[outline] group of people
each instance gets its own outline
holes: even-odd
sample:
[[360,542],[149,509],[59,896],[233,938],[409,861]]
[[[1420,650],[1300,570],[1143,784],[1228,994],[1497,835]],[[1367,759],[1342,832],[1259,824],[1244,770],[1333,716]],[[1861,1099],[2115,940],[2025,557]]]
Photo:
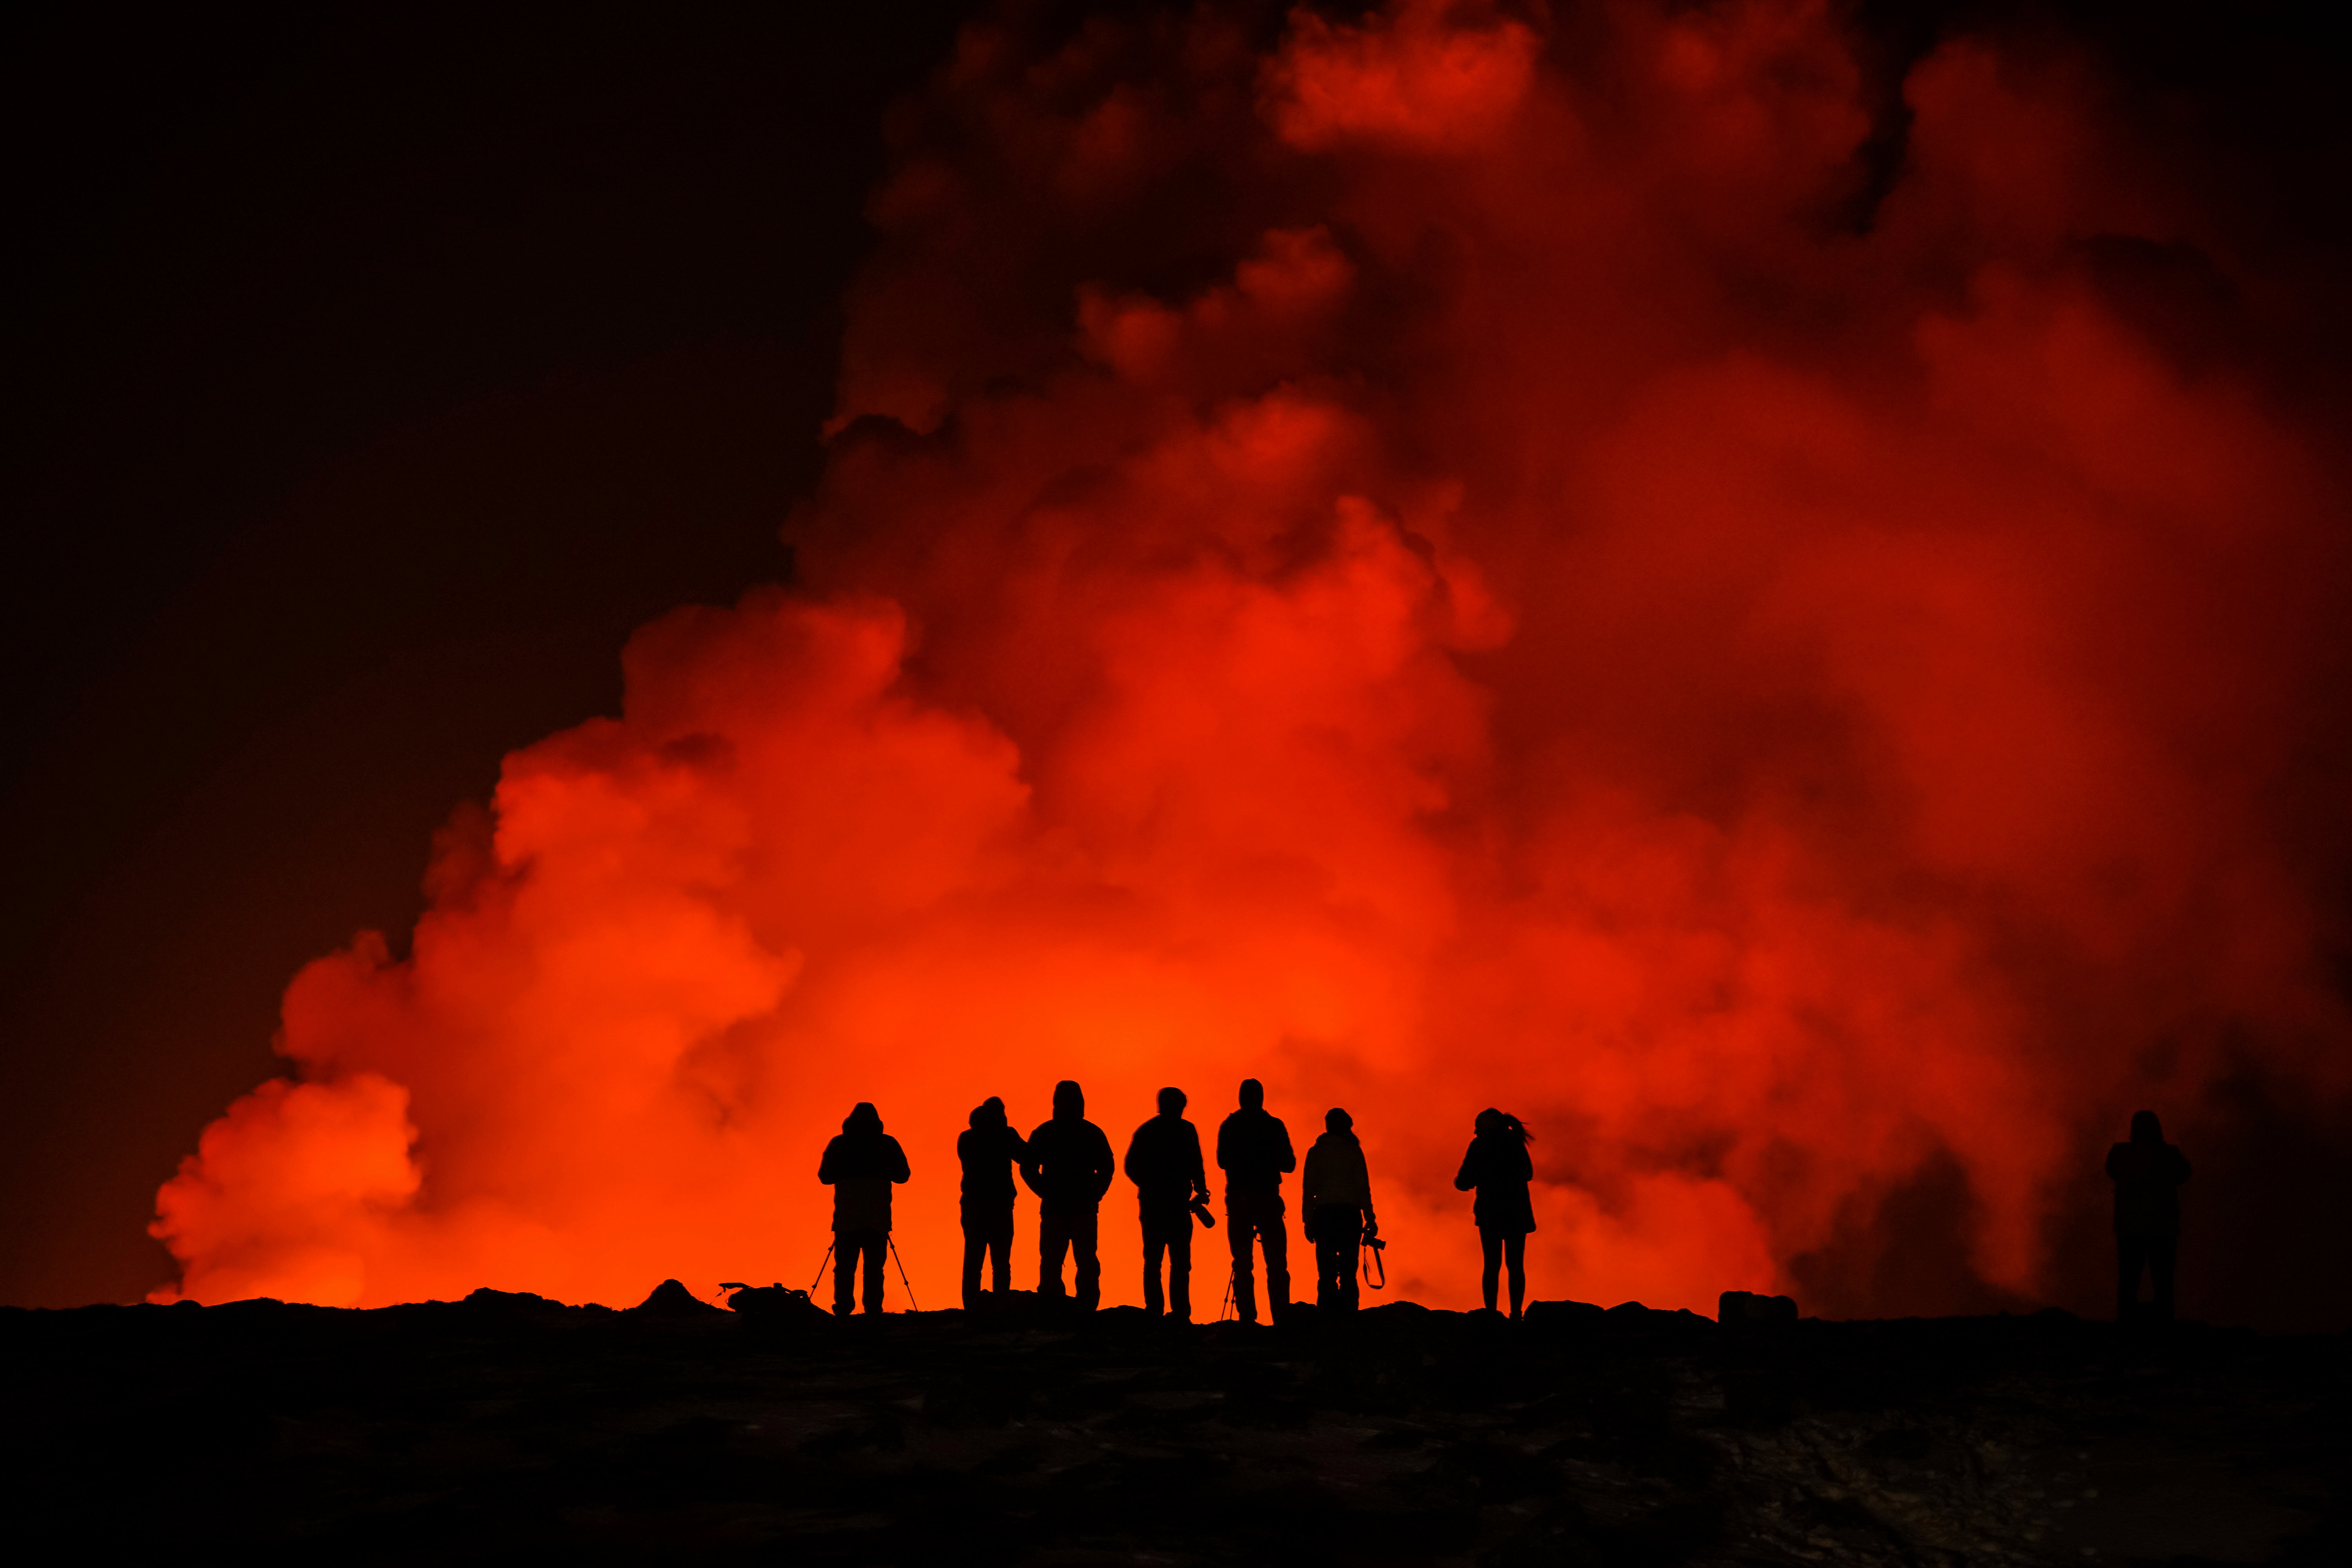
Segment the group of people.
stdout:
[[[1137,1128],[1119,1163],[1104,1131],[1087,1118],[1081,1086],[1065,1079],[1053,1091],[1053,1117],[1024,1139],[994,1096],[974,1110],[957,1146],[961,1167],[962,1299],[968,1310],[983,1305],[983,1269],[999,1295],[1009,1289],[1017,1174],[1039,1200],[1040,1296],[1074,1298],[1087,1310],[1100,1302],[1097,1210],[1121,1170],[1136,1188],[1143,1242],[1143,1293],[1148,1312],[1189,1321],[1192,1226],[1215,1226],[1202,1145],[1179,1088],[1160,1090],[1157,1114]],[[1233,1306],[1242,1321],[1258,1321],[1255,1263],[1264,1257],[1268,1315],[1278,1319],[1291,1307],[1283,1177],[1300,1168],[1286,1123],[1265,1110],[1263,1085],[1254,1078],[1240,1083],[1237,1109],[1218,1126],[1215,1162],[1223,1175]],[[849,1315],[862,1269],[866,1311],[881,1311],[893,1186],[909,1180],[908,1158],[871,1103],[857,1104],[823,1155],[818,1180],[835,1188],[835,1311]],[[1368,1166],[1349,1111],[1331,1108],[1299,1173],[1303,1234],[1315,1248],[1318,1307],[1351,1311],[1360,1304],[1359,1255],[1381,1245]],[[1528,1131],[1515,1116],[1492,1109],[1480,1112],[1455,1187],[1476,1194],[1474,1214],[1484,1244],[1484,1301],[1496,1308],[1500,1272],[1507,1267],[1511,1316],[1524,1307],[1524,1237],[1533,1229]],[[1064,1286],[1065,1259],[1075,1266],[1071,1288]]]
[[[1157,1114],[1134,1131],[1122,1163],[1101,1128],[1087,1119],[1081,1086],[1066,1079],[1054,1089],[1052,1118],[1024,1138],[1011,1126],[1002,1100],[992,1097],[973,1110],[957,1146],[961,1167],[962,1297],[967,1309],[980,1307],[984,1263],[999,1295],[1009,1288],[1016,1195],[1013,1173],[1039,1197],[1040,1295],[1075,1298],[1088,1310],[1100,1301],[1097,1210],[1121,1169],[1137,1190],[1143,1244],[1143,1291],[1147,1311],[1189,1321],[1192,1224],[1214,1227],[1202,1146],[1179,1088],[1160,1090]],[[1233,1303],[1242,1321],[1257,1321],[1255,1262],[1263,1254],[1269,1315],[1279,1318],[1291,1304],[1282,1179],[1299,1166],[1285,1123],[1265,1110],[1263,1084],[1250,1078],[1216,1132],[1216,1163],[1223,1173]],[[858,1103],[824,1152],[818,1180],[835,1188],[835,1311],[848,1316],[862,1267],[866,1311],[881,1311],[894,1186],[910,1179],[908,1159],[871,1103]],[[2118,1318],[2133,1317],[2142,1273],[2151,1278],[2154,1316],[2172,1316],[2179,1187],[2190,1174],[2187,1159],[2165,1140],[2154,1111],[2135,1114],[2128,1142],[2113,1146],[2105,1168],[2115,1186]],[[1304,1234],[1315,1248],[1318,1307],[1352,1311],[1359,1305],[1359,1251],[1380,1245],[1369,1170],[1349,1111],[1333,1107],[1307,1157],[1299,1183]],[[1454,1186],[1476,1194],[1473,1211],[1483,1249],[1482,1294],[1487,1310],[1496,1308],[1500,1276],[1507,1270],[1509,1315],[1519,1317],[1525,1300],[1524,1247],[1532,1230],[1530,1135],[1517,1117],[1491,1108],[1480,1112]],[[1074,1292],[1064,1288],[1065,1258],[1075,1263]]]

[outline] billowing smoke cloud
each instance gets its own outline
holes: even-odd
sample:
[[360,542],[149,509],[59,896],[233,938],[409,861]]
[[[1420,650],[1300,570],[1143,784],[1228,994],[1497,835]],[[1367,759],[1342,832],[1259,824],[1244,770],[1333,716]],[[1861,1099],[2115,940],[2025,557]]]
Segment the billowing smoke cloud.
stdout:
[[[896,125],[897,171],[873,203],[884,246],[853,298],[828,478],[792,524],[798,583],[648,626],[627,648],[625,709],[511,756],[490,811],[462,810],[434,851],[430,908],[404,958],[370,932],[294,982],[280,1045],[297,1072],[234,1105],[159,1200],[184,1294],[373,1304],[494,1286],[622,1302],[665,1276],[804,1279],[829,1223],[815,1158],[853,1100],[875,1100],[914,1160],[899,1237],[926,1305],[953,1297],[955,1131],[993,1092],[1027,1125],[1070,1075],[1119,1143],[1171,1081],[1210,1123],[1253,1073],[1302,1140],[1337,1102],[1364,1132],[1402,1292],[1438,1305],[1474,1300],[1475,1238],[1450,1178],[1477,1109],[1499,1103],[1537,1131],[1536,1293],[1704,1306],[1723,1288],[1793,1289],[1815,1310],[1949,1310],[2066,1293],[2068,1237],[2102,1201],[2095,1152],[2145,1102],[2190,1147],[2222,1130],[2215,1086],[2248,1073],[2324,1109],[2347,1094],[2345,883],[2345,495],[2330,428],[2283,391],[2262,346],[2294,305],[2267,256],[2158,147],[2093,56],[2056,43],[1950,37],[1891,87],[1823,4],[1610,5],[1570,17],[1414,1],[1348,23],[1299,13],[1271,32],[1209,9],[1038,37],[982,26]],[[1133,1300],[1129,1203],[1107,1205],[1110,1300]],[[1883,1259],[1919,1233],[1946,1271],[1892,1279]]]

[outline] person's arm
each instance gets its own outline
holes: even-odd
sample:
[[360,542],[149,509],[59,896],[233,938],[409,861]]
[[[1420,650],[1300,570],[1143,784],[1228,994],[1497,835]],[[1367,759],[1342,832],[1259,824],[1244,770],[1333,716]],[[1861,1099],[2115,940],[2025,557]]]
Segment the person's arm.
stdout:
[[1045,1195],[1041,1182],[1041,1173],[1044,1156],[1038,1145],[1045,1129],[1041,1128],[1030,1137],[1025,1146],[1020,1170],[1024,1184],[1035,1194],[1042,1197]]
[[1215,1140],[1216,1162],[1221,1170],[1230,1171],[1229,1152],[1229,1132],[1232,1120],[1230,1116],[1220,1123]]
[[1362,1173],[1363,1212],[1368,1224],[1377,1225],[1369,1176],[1368,1163],[1359,1146],[1356,1156],[1358,1164]]
[[1289,1173],[1297,1169],[1297,1161],[1286,1125],[1276,1118],[1273,1122],[1274,1132],[1280,1144],[1280,1160],[1277,1169],[1283,1173]]
[[839,1142],[837,1138],[829,1142],[821,1159],[818,1179],[822,1184],[835,1184],[835,1152]]
[[2173,1170],[2173,1180],[2176,1184],[2185,1184],[2190,1177],[2190,1166],[2184,1154],[2176,1147],[2168,1146],[2170,1152]]
[[2125,1173],[2121,1168],[2125,1161],[2128,1146],[2125,1144],[2112,1145],[2105,1165],[2105,1173],[2111,1180],[2121,1181]]
[[[1144,1175],[1139,1173],[1139,1156],[1150,1124],[1139,1126],[1132,1136],[1123,1162],[1124,1173],[1132,1184],[1140,1188],[1145,1183]],[[1105,1189],[1108,1190],[1108,1183],[1105,1182]]]
[[1466,1151],[1454,1184],[1457,1191],[1472,1191],[1478,1185],[1477,1159],[1478,1146],[1475,1139]]
[[1205,1168],[1197,1131],[1192,1131],[1189,1138],[1192,1186],[1194,1194],[1203,1199],[1212,1194],[1205,1178]]
[[1108,1193],[1117,1174],[1117,1164],[1107,1135],[1097,1126],[1094,1131],[1094,1141],[1097,1145],[1096,1153],[1094,1198],[1098,1202]]
[[1017,1131],[1008,1125],[1003,1131],[1006,1142],[1005,1157],[1016,1163],[1024,1163],[1031,1157],[1027,1142]]
[[1531,1155],[1524,1142],[1515,1142],[1514,1152],[1517,1179],[1523,1183],[1531,1182],[1534,1176]]
[[1319,1150],[1311,1148],[1306,1159],[1301,1183],[1300,1198],[1302,1209],[1311,1212],[1317,1202],[1321,1183],[1321,1161]]
[[902,1146],[894,1136],[887,1139],[894,1169],[890,1179],[895,1184],[906,1184],[910,1178],[910,1168]]

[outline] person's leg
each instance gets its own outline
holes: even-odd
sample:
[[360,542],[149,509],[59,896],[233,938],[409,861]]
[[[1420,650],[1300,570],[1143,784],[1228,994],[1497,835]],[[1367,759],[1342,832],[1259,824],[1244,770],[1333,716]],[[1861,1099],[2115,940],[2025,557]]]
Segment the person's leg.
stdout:
[[[1231,1281],[1237,1317],[1242,1322],[1256,1321],[1255,1289],[1253,1274],[1252,1238],[1256,1227],[1246,1206],[1234,1204],[1229,1198],[1227,1212],[1227,1239],[1231,1261]],[[1271,1289],[1271,1276],[1269,1272],[1269,1292]]]
[[989,1244],[986,1233],[973,1216],[966,1215],[963,1221],[963,1243],[961,1285],[961,1299],[964,1309],[971,1311],[979,1306],[982,1262]]
[[1089,1313],[1098,1308],[1100,1296],[1100,1265],[1097,1244],[1098,1215],[1090,1211],[1082,1215],[1072,1216],[1070,1222],[1071,1245],[1076,1255],[1076,1293],[1082,1307]]
[[1494,1310],[1496,1307],[1498,1277],[1501,1259],[1503,1239],[1499,1235],[1482,1226],[1479,1230],[1482,1256],[1481,1290],[1484,1305],[1486,1310]]
[[1190,1322],[1192,1317],[1189,1281],[1191,1263],[1192,1218],[1188,1209],[1177,1217],[1173,1232],[1165,1237],[1168,1253],[1168,1289],[1171,1315],[1179,1321]]
[[2144,1239],[2137,1237],[2118,1235],[2116,1238],[2118,1263],[2117,1276],[2116,1317],[2119,1322],[2130,1321],[2136,1305],[2140,1274],[2145,1262]]
[[835,1314],[846,1318],[854,1311],[857,1238],[855,1233],[835,1233],[834,1254]]
[[876,1232],[864,1239],[865,1310],[870,1314],[880,1314],[884,1309],[884,1292],[889,1240],[887,1232]]
[[1147,1216],[1142,1224],[1144,1262],[1143,1270],[1143,1299],[1145,1310],[1155,1318],[1164,1311],[1160,1276],[1160,1258],[1166,1248],[1159,1226]]
[[2150,1237],[2147,1247],[2149,1270],[2151,1275],[2156,1313],[2160,1321],[2170,1321],[2174,1315],[2174,1279],[2177,1257],[2177,1237]]
[[1049,1213],[1041,1215],[1039,1231],[1040,1246],[1040,1270],[1038,1292],[1041,1296],[1057,1298],[1065,1295],[1062,1276],[1063,1258],[1071,1242],[1069,1216]]
[[1290,1278],[1286,1264],[1286,1225],[1277,1199],[1268,1209],[1255,1227],[1263,1245],[1265,1254],[1269,1321],[1278,1321],[1290,1304],[1291,1297]]
[[1013,1213],[1008,1208],[999,1216],[987,1239],[993,1291],[1000,1299],[1010,1290],[1011,1254],[1013,1234]]
[[1523,1233],[1507,1237],[1505,1241],[1505,1257],[1507,1267],[1510,1315],[1515,1321],[1522,1315],[1526,1287],[1524,1258],[1526,1237]]

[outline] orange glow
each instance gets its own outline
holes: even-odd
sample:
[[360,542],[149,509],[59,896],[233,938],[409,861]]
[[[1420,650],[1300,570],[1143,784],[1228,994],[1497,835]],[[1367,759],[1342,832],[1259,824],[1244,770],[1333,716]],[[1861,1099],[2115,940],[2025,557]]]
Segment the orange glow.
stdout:
[[[490,810],[462,809],[434,850],[431,906],[404,959],[369,932],[290,986],[280,1047],[295,1068],[215,1121],[158,1204],[186,1295],[372,1305],[495,1287],[625,1305],[663,1278],[808,1281],[830,1223],[816,1160],[853,1101],[873,1100],[912,1161],[898,1238],[923,1305],[955,1301],[957,1131],[991,1093],[1027,1130],[1069,1076],[1120,1150],[1163,1083],[1185,1087],[1205,1136],[1253,1074],[1303,1148],[1330,1104],[1351,1109],[1373,1172],[1396,1292],[1437,1306],[1475,1304],[1477,1240],[1451,1177],[1480,1107],[1502,1105],[1536,1131],[1535,1295],[1709,1308],[1719,1289],[1815,1291],[1856,1214],[1940,1161],[1966,1173],[1968,1266],[1992,1289],[2032,1298],[2050,1279],[2049,1227],[2087,1137],[2105,1142],[2145,1089],[2193,1145],[2196,1097],[2244,1049],[2319,1094],[2346,1091],[2352,1029],[2276,798],[2343,616],[2342,489],[2316,443],[2246,374],[2185,368],[2102,289],[2087,237],[2231,250],[2136,157],[2086,66],[1959,38],[1914,68],[1907,163],[1866,234],[1839,217],[1870,122],[1848,47],[1821,2],[1610,9],[1556,37],[1473,6],[1409,0],[1357,26],[1300,16],[1268,59],[1211,14],[1156,32],[1088,28],[1040,61],[1010,32],[977,26],[922,102],[876,213],[886,242],[853,298],[828,478],[792,525],[801,584],[667,616],[627,647],[625,709],[511,755]],[[1105,1300],[1139,1300],[1133,1197],[1122,1181],[1104,1206]],[[1014,1256],[1033,1284],[1034,1203],[1023,1201]],[[1213,1303],[1223,1234],[1197,1250]]]

